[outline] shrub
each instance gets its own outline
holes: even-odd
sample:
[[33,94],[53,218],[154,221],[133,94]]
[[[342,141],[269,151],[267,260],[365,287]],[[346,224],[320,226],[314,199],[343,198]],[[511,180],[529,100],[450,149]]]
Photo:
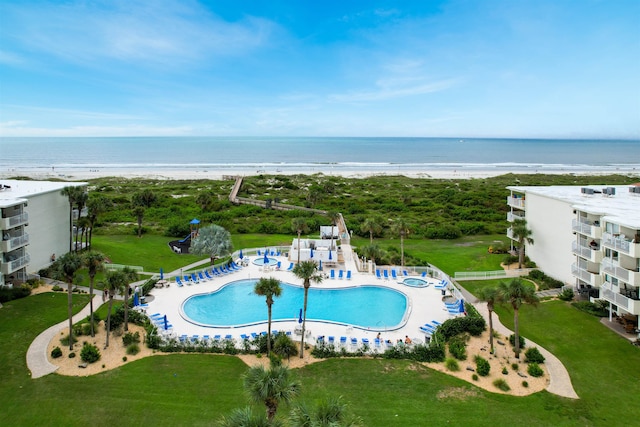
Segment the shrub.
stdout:
[[[525,348],[525,344],[526,342],[523,336],[520,335],[519,338],[519,347],[520,349],[524,349]],[[511,334],[509,338],[509,341],[512,346],[515,347],[515,334]]]
[[81,360],[88,363],[93,363],[99,360],[101,356],[100,352],[95,345],[89,343],[85,343],[81,351]]
[[510,390],[510,388],[506,381],[504,379],[500,378],[493,381],[493,385],[500,389],[501,390],[506,392]]
[[479,378],[477,374],[474,373],[472,376],[472,380],[477,381],[478,381]]
[[9,301],[18,299],[26,297],[30,295],[31,291],[30,287],[23,286],[11,287],[13,288],[4,287],[0,288],[0,303],[4,303]]
[[75,352],[70,352],[72,353],[69,353],[68,357],[71,358],[75,358],[76,355]]
[[132,332],[127,332],[123,335],[122,339],[124,347],[125,346],[127,346],[133,343],[139,343],[140,341],[140,336],[139,332],[131,333]]
[[448,320],[438,327],[438,329],[444,337],[445,341],[449,341],[453,337],[466,332],[474,336],[480,336],[486,327],[486,322],[482,317],[470,316],[466,316],[464,317],[459,317]]
[[534,347],[526,350],[525,355],[525,361],[528,363],[544,363],[545,359],[544,357],[537,348],[538,347]]
[[572,301],[574,298],[574,291],[570,288],[565,288],[558,296],[558,298],[564,301]]
[[55,292],[59,292],[63,291],[63,288],[57,285],[54,285],[52,288],[53,291]]
[[545,280],[543,279],[547,276],[540,270],[535,269],[531,271],[530,271],[528,275],[528,277],[535,281],[536,280]]
[[128,360],[126,356],[123,356],[122,359],[123,362],[127,362],[127,360]]
[[529,385],[527,381],[522,381],[522,385],[524,388],[528,388]]
[[507,375],[508,373],[508,371],[506,367],[503,367],[502,372],[502,374]]
[[60,347],[55,347],[51,352],[51,357],[55,359],[56,358],[58,358],[62,356],[62,349],[61,351]]
[[126,349],[126,353],[129,355],[135,355],[139,353],[140,352],[140,348],[138,343],[132,343],[128,345]]
[[580,301],[576,302],[572,302],[571,305],[576,308],[587,313],[597,317],[604,317],[608,316],[608,307],[600,303],[594,303],[587,301]]
[[[60,339],[60,343],[64,346],[69,346],[69,335],[67,335]],[[73,340],[74,345],[77,341],[77,339],[74,335]]]
[[456,359],[452,358],[447,358],[445,362],[445,364],[446,368],[450,371],[459,371],[460,369],[459,365]]
[[449,342],[449,351],[453,357],[459,360],[467,360],[466,347],[466,342],[469,336],[462,334],[451,338]]
[[533,377],[541,377],[544,373],[541,367],[536,363],[530,363],[527,369],[527,372]]
[[476,356],[475,358],[476,366],[476,370],[479,376],[488,376],[490,372],[490,365],[488,361],[480,356]]
[[511,367],[514,371],[518,371],[519,369],[519,365],[517,363],[513,363],[512,362]]
[[89,323],[83,323],[82,326],[82,335],[90,335],[91,333],[91,324]]

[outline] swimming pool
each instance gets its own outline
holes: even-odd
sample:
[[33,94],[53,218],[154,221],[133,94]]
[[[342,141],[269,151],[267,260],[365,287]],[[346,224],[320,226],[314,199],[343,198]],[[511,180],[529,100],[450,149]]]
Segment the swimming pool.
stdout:
[[267,258],[268,262],[266,264],[265,262],[265,258],[263,257],[259,257],[255,259],[251,262],[255,265],[262,266],[266,265],[269,266],[275,266],[277,263],[277,259],[273,258]]
[[413,277],[409,277],[411,278],[405,278],[402,283],[408,286],[415,287],[427,287],[429,286],[429,282],[425,281],[425,280]]
[[[398,329],[405,323],[409,308],[408,297],[401,292],[381,286],[365,285],[338,289],[331,289],[312,286],[309,290],[307,313],[307,321],[315,321],[347,325],[363,329],[380,330],[380,331]],[[229,283],[216,292],[191,296],[183,302],[180,312],[184,319],[201,326],[216,327],[237,327],[265,323],[267,319],[267,309],[264,297],[256,295],[253,291],[257,279],[248,279]],[[281,283],[282,293],[280,297],[275,298],[272,308],[272,322],[298,320],[304,299],[304,287]]]

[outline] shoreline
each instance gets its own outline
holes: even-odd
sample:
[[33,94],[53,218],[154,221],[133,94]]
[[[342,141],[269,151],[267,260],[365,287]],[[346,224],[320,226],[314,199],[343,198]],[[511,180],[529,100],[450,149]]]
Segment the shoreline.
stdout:
[[600,176],[618,174],[640,177],[640,167],[636,165],[598,166],[576,165],[528,165],[524,164],[494,165],[464,164],[428,166],[363,164],[359,165],[318,165],[270,165],[256,168],[256,165],[227,165],[216,167],[168,167],[157,166],[105,167],[33,167],[0,169],[0,179],[9,179],[19,177],[26,177],[37,180],[47,180],[82,181],[100,178],[117,177],[129,179],[180,180],[221,180],[225,177],[232,176],[281,175],[310,175],[319,174],[354,179],[381,176],[404,176],[410,178],[437,179],[474,179],[489,178],[507,174]]

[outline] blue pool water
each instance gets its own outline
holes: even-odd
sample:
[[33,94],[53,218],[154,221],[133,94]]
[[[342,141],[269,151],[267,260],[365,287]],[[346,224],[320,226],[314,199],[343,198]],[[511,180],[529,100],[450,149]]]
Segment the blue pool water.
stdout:
[[429,286],[429,282],[426,281],[418,278],[406,278],[403,280],[403,284],[414,287],[425,287]]
[[[379,286],[361,286],[338,289],[329,289],[313,286],[309,289],[307,313],[307,321],[311,320],[341,324],[372,330],[389,330],[401,327],[408,307],[407,297],[399,291]],[[182,302],[181,313],[188,321],[204,326],[219,327],[235,327],[267,322],[267,309],[265,297],[254,294],[255,278],[230,283],[214,293],[195,295]],[[304,289],[298,286],[282,283],[282,295],[276,298],[272,307],[272,321],[298,319],[300,310],[303,306],[304,296]]]
[[262,266],[266,265],[269,266],[274,266],[277,264],[277,260],[274,258],[267,258],[268,262],[269,263],[264,263],[264,257],[260,257],[255,259],[251,262],[255,265]]

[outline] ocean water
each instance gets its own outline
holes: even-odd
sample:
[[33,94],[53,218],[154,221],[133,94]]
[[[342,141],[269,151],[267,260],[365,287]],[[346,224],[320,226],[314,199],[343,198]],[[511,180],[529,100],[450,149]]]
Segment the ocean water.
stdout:
[[313,172],[328,172],[341,170],[394,172],[409,169],[459,168],[468,170],[494,168],[534,168],[543,172],[545,168],[605,171],[612,170],[640,170],[640,140],[577,140],[521,139],[394,138],[386,137],[375,138],[303,137],[122,137],[100,138],[8,138],[0,138],[0,171],[41,168],[53,168],[134,169],[138,170],[169,169],[179,170],[200,169],[233,170],[244,169],[257,172],[284,172],[298,169]]

